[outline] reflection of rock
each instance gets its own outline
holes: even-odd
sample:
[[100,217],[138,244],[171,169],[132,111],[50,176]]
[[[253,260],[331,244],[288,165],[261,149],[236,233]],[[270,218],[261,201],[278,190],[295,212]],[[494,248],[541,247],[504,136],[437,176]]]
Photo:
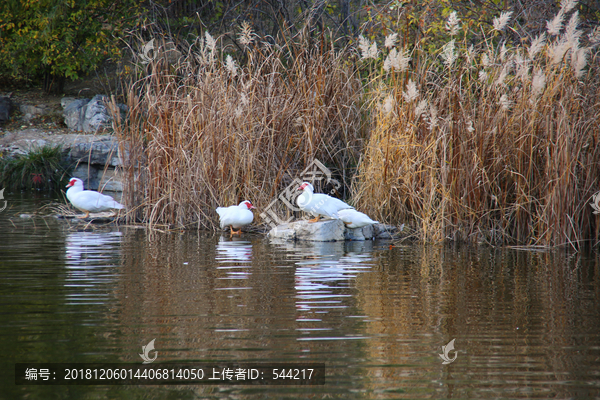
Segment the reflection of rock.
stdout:
[[270,239],[298,240],[322,242],[332,241],[355,240],[361,241],[375,238],[388,239],[392,238],[392,234],[397,230],[394,226],[379,224],[369,225],[365,227],[353,229],[346,228],[342,220],[323,220],[312,224],[303,220],[277,226],[270,231],[268,235]]
[[322,242],[300,241],[292,241],[274,238],[271,238],[270,243],[280,249],[284,250],[293,256],[290,258],[301,260],[295,264],[302,264],[307,263],[312,264],[339,260],[345,253],[345,245],[348,243],[338,242]]

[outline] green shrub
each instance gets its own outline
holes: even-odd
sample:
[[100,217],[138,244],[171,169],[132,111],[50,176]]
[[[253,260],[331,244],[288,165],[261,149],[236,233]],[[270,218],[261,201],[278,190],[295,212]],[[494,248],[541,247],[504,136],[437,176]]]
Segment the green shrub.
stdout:
[[13,158],[6,157],[0,159],[0,179],[3,188],[9,188],[9,190],[19,190],[35,188],[52,190],[60,187],[66,185],[67,180],[70,176],[69,166],[63,161],[61,145],[54,147],[47,145],[34,150],[27,154]]
[[44,79],[44,88],[48,91],[61,91],[64,78],[75,79],[81,74],[93,70],[103,59],[119,56],[118,38],[126,24],[133,25],[125,18],[134,14],[140,1],[130,0],[116,2],[105,0],[76,1],[50,0],[33,1],[23,0],[4,0],[0,10],[0,77],[28,82]]

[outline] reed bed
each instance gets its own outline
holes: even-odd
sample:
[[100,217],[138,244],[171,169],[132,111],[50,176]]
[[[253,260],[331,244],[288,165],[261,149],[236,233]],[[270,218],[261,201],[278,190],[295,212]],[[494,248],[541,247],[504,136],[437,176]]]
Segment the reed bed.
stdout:
[[342,193],[346,200],[379,221],[412,227],[413,235],[425,241],[452,240],[536,246],[578,245],[587,241],[597,241],[599,224],[589,203],[600,187],[600,75],[597,48],[600,38],[599,28],[585,33],[581,28],[575,0],[564,0],[558,15],[547,23],[547,30],[531,35],[511,27],[511,13],[501,13],[490,27],[463,25],[455,12],[445,22],[447,38],[435,53],[421,35],[414,39],[393,33],[382,39],[361,37],[353,47],[337,48],[334,40],[298,35],[293,38],[259,40],[246,24],[235,46],[206,33],[192,44],[163,42],[156,56],[145,67],[145,75],[130,85],[127,100],[130,112],[127,121],[116,120],[115,130],[127,155],[124,202],[135,209],[127,217],[156,226],[215,228],[218,220],[214,208],[250,199],[259,209],[266,207],[316,158],[330,168],[348,191]]
[[600,189],[600,94],[597,46],[600,36],[597,29],[587,35],[580,29],[575,1],[563,1],[559,14],[547,24],[547,30],[531,37],[524,36],[516,43],[504,37],[510,23],[511,13],[504,13],[493,20],[493,28],[472,33],[453,12],[445,23],[449,38],[436,54],[427,53],[418,45],[399,47],[396,35],[388,36],[381,52],[372,41],[361,37],[360,48],[364,70],[370,71],[368,82],[372,129],[353,189],[354,199],[359,208],[379,220],[398,224],[406,221],[424,241],[461,240],[479,242],[553,246],[566,244],[578,247],[581,242],[598,239],[598,222],[589,203],[593,194]]
[[[350,185],[348,169],[357,164],[362,141],[360,104],[362,92],[360,83],[347,59],[347,53],[323,41],[312,44],[300,38],[298,43],[288,40],[282,47],[260,40],[247,27],[241,40],[245,47],[237,56],[246,60],[242,66],[228,52],[232,49],[207,33],[194,43],[173,45],[162,43],[156,57],[145,67],[145,76],[130,85],[127,100],[129,115],[126,121],[116,120],[115,129],[126,157],[124,202],[137,208],[127,217],[145,222],[152,226],[159,224],[179,228],[195,226],[212,229],[218,225],[215,207],[236,204],[247,198],[260,210],[265,207],[315,158],[326,164]],[[255,221],[261,223],[257,212]]]

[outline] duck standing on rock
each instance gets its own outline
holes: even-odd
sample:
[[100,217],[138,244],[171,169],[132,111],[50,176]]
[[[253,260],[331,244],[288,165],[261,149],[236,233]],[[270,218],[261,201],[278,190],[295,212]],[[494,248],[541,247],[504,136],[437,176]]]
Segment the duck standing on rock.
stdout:
[[375,221],[365,214],[354,209],[345,209],[338,212],[339,219],[343,221],[347,228],[355,229],[364,227],[368,225],[379,223],[378,221]]
[[75,208],[85,212],[85,215],[76,218],[88,218],[91,211],[92,212],[96,213],[115,209],[124,209],[125,206],[117,202],[110,196],[102,194],[96,191],[88,190],[84,190],[84,185],[81,179],[72,177],[66,187],[69,188],[66,193],[67,198]]
[[302,210],[315,216],[315,218],[309,220],[309,223],[318,222],[321,216],[323,216],[335,219],[339,219],[338,211],[342,210],[355,208],[338,199],[325,194],[315,193],[313,185],[308,182],[303,182],[297,190],[302,190],[303,192],[296,200],[298,207]]
[[[241,228],[252,223],[254,216],[251,210],[255,208],[250,201],[245,200],[239,204],[227,207],[218,207],[215,211],[219,214],[221,230],[228,226],[230,227],[231,236],[232,235],[236,234],[241,236]],[[234,232],[233,228],[239,229]]]

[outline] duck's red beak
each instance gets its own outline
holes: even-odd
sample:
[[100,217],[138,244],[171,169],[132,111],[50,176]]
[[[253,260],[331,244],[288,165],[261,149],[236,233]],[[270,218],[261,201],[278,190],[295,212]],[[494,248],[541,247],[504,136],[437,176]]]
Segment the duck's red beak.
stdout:
[[67,186],[66,184],[66,188],[72,187],[74,185],[75,181],[76,180],[71,180]]

